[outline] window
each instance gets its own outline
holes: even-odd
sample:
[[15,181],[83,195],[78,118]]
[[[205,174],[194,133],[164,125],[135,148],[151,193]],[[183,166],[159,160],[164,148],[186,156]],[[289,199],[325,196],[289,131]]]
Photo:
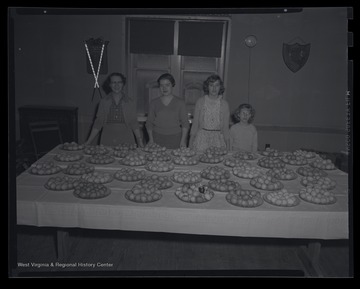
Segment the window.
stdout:
[[127,40],[129,87],[129,91],[137,102],[138,115],[147,115],[149,102],[160,95],[157,85],[157,80],[160,75],[167,72],[174,76],[176,84],[173,90],[174,94],[184,99],[190,116],[193,112],[196,100],[203,95],[202,85],[206,78],[212,74],[217,74],[224,78],[225,53],[227,34],[228,19],[212,19],[201,17],[194,18],[178,17],[174,18],[128,17],[126,21],[127,27]]
[[130,53],[139,54],[149,54],[172,55],[174,52],[173,48],[174,30],[174,21],[162,20],[163,21],[155,20],[145,20],[137,19],[130,22]]
[[221,58],[222,41],[223,27],[223,23],[213,22],[195,22],[179,21],[179,45],[178,54],[185,56],[213,57]]

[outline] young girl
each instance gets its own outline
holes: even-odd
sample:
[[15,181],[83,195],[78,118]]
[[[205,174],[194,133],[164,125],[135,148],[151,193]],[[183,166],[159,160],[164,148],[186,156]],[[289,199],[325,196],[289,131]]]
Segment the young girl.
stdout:
[[190,133],[190,141],[189,146],[198,151],[203,151],[212,146],[217,147],[225,147],[229,150],[229,119],[230,115],[228,102],[221,97],[225,89],[223,82],[218,75],[212,75],[207,78],[203,85],[203,89],[206,94],[197,100],[195,107],[194,116],[192,127]]
[[252,123],[254,119],[255,113],[255,109],[249,104],[244,103],[240,105],[236,110],[233,115],[237,123],[231,126],[230,131],[230,150],[238,150],[252,152],[256,152],[257,150],[258,144],[257,129]]

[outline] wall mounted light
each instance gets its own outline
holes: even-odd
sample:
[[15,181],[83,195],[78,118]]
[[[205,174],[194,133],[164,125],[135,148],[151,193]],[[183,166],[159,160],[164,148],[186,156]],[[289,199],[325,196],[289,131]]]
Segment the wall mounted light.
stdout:
[[246,46],[248,46],[250,48],[254,47],[254,45],[255,47],[257,43],[257,39],[254,35],[250,35],[245,38],[245,42]]
[[252,35],[250,35],[246,37],[244,41],[245,41],[245,44],[249,49],[248,74],[248,101],[246,102],[250,103],[250,87],[251,69],[251,52],[252,48],[256,46],[257,42],[257,40],[256,36]]

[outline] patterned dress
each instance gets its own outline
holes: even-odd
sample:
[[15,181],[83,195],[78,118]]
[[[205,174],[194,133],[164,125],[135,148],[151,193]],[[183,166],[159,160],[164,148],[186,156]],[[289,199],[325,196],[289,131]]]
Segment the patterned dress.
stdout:
[[112,98],[112,103],[109,110],[107,117],[106,123],[103,128],[101,136],[101,144],[110,146],[114,146],[118,145],[122,143],[127,143],[131,144],[135,143],[135,139],[132,130],[126,126],[124,118],[123,107],[121,99],[117,105]]
[[205,100],[203,108],[204,112],[204,127],[198,131],[194,140],[194,149],[198,151],[203,151],[209,147],[213,146],[218,147],[227,147],[223,136],[221,133],[220,111],[221,99],[220,97],[214,101],[207,96],[205,96]]

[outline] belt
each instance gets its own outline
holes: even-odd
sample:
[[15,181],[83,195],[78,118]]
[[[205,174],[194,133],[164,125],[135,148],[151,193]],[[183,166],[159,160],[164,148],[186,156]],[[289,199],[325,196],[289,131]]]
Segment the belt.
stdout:
[[208,131],[219,131],[221,130],[208,129],[202,128],[203,130]]

